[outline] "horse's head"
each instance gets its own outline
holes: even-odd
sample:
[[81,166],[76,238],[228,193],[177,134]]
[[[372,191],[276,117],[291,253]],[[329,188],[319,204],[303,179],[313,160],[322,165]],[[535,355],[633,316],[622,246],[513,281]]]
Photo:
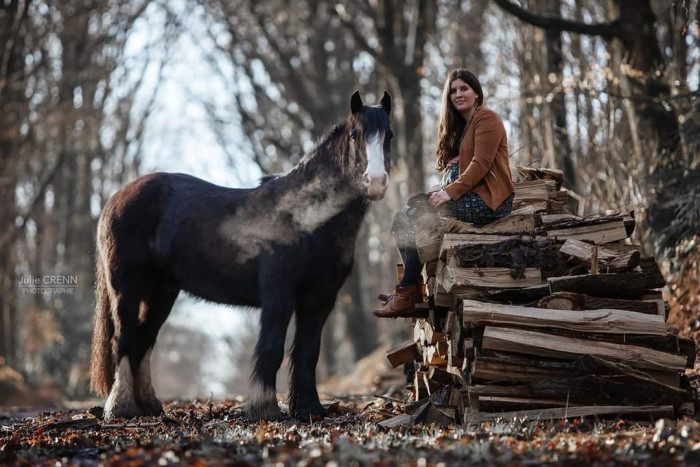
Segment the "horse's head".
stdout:
[[358,90],[351,96],[351,116],[349,121],[350,137],[350,146],[356,161],[365,169],[359,181],[367,197],[371,200],[378,200],[383,198],[388,186],[390,166],[390,149],[392,134],[389,119],[391,108],[391,97],[385,90],[379,106],[364,106]]

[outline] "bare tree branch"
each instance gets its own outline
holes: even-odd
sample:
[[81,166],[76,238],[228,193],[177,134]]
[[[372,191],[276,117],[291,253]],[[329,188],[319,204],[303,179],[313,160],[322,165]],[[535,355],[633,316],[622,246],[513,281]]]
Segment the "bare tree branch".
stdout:
[[568,20],[557,16],[535,14],[509,0],[494,0],[499,7],[523,21],[534,26],[546,29],[552,29],[596,36],[602,36],[608,38],[619,36],[619,21],[617,20],[611,22],[597,23],[591,24]]

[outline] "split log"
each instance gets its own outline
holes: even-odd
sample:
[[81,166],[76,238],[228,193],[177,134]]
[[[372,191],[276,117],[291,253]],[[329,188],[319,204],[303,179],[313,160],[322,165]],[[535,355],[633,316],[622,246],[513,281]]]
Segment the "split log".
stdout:
[[523,166],[517,166],[510,171],[515,172],[514,176],[514,180],[521,181],[519,182],[530,180],[538,180],[542,179],[547,180],[553,180],[556,182],[555,189],[560,191],[563,180],[564,172],[558,169],[525,167]]
[[549,284],[543,284],[541,285],[518,289],[496,290],[482,290],[471,299],[493,302],[515,304],[529,304],[550,295]]
[[643,385],[652,385],[666,392],[677,393],[680,397],[688,394],[686,390],[680,388],[680,380],[678,372],[643,370],[637,369],[623,363],[616,362],[589,355],[585,355],[580,360],[582,367],[587,369],[587,374],[595,374],[606,375],[620,379],[622,381]]
[[458,367],[448,365],[445,370],[453,376],[457,385],[462,388],[468,388],[470,381],[471,383],[470,375],[464,370]]
[[431,367],[428,372],[428,377],[430,380],[440,384],[449,385],[453,384],[454,382],[452,375],[442,368],[436,367]]
[[543,308],[565,310],[583,310],[606,309],[613,309],[624,310],[647,314],[658,314],[658,307],[656,303],[639,300],[629,300],[609,298],[596,297],[589,295],[570,292],[556,292],[551,295],[543,297],[533,304],[536,308]]
[[446,318],[446,322],[444,330],[447,337],[453,340],[461,340],[462,329],[460,321],[458,317],[458,311],[451,310],[447,312]]
[[574,192],[570,190],[561,190],[566,192],[567,200],[567,207],[569,212],[575,214],[580,217],[583,217],[585,213],[585,199],[581,196]]
[[519,201],[545,201],[556,197],[556,182],[552,180],[529,180],[531,181],[514,182],[514,202]]
[[429,365],[445,367],[448,364],[447,355],[443,357],[438,350],[436,346],[430,345],[423,349],[422,359],[424,364]]
[[684,357],[686,360],[686,367],[689,368],[693,367],[695,360],[695,344],[693,340],[688,338],[683,338],[670,334],[660,335],[638,334],[619,334],[587,333],[583,334],[573,331],[553,328],[548,330],[547,333],[553,335],[566,338],[584,339],[592,343],[596,342],[638,346]]
[[395,368],[403,364],[420,358],[420,354],[418,350],[418,346],[415,341],[403,344],[388,351],[386,355],[392,367]]
[[548,230],[552,229],[556,230],[565,229],[569,229],[581,227],[588,227],[598,225],[608,225],[615,222],[622,221],[624,222],[626,216],[619,214],[601,215],[592,215],[584,218],[578,217],[562,217],[558,220],[549,219],[552,220],[541,230]]
[[474,385],[469,387],[469,394],[477,397],[482,396],[528,398],[555,400],[562,402],[568,401],[573,405],[587,405],[591,404],[608,405],[678,405],[691,395],[686,391],[680,390],[670,391],[658,385],[626,380],[624,376],[610,375],[586,375],[576,377],[547,379],[532,381],[525,384],[511,385]]
[[436,331],[434,325],[429,320],[423,319],[417,319],[414,328],[414,341],[427,345],[435,345],[439,341],[444,339],[444,333]]
[[549,225],[555,223],[565,220],[574,221],[579,221],[583,219],[574,214],[540,214],[540,220],[542,224],[545,228]]
[[466,359],[464,355],[459,355],[460,352],[463,352],[464,348],[460,345],[456,345],[457,348],[451,346],[453,345],[448,340],[449,349],[447,361],[448,361],[448,366],[453,366],[462,369],[466,368]]
[[575,402],[563,400],[542,399],[538,398],[490,396],[475,396],[478,402],[477,406],[479,411],[484,412],[510,411],[517,410],[531,410],[556,408],[565,407],[573,407],[582,405]]
[[463,352],[464,356],[468,359],[474,359],[475,355],[475,345],[474,338],[468,337],[470,338],[465,338],[463,341]]
[[577,227],[557,229],[551,229],[547,227],[547,236],[560,239],[574,239],[590,241],[596,244],[605,244],[622,240],[628,237],[627,231],[624,221],[620,220],[600,224],[596,224]]
[[551,293],[565,291],[586,294],[599,297],[631,299],[640,298],[649,289],[663,288],[666,282],[653,258],[643,258],[638,268],[632,271],[616,274],[607,274],[572,276],[553,278],[547,278]]
[[595,342],[583,339],[566,337],[520,329],[504,328],[495,328],[490,326],[485,328],[482,344],[483,348],[496,350],[572,360],[586,354],[623,362],[635,368],[640,368],[665,371],[669,369],[682,372],[686,366],[686,356],[680,356],[642,347],[604,342]]
[[549,211],[549,206],[548,201],[542,200],[537,201],[527,200],[521,200],[517,201],[514,201],[512,207],[511,215],[537,214]]
[[416,400],[420,400],[431,395],[431,394],[439,389],[444,386],[444,385],[431,380],[428,377],[428,369],[416,371],[414,378],[414,384],[415,396]]
[[589,355],[584,355],[571,361],[479,349],[472,363],[471,368],[472,375],[475,380],[480,380],[524,382],[569,378],[588,375],[603,375],[616,378],[629,383],[654,385],[665,391],[677,392],[683,395],[686,391],[679,389],[679,373],[665,370],[659,371],[633,368],[623,363],[611,361]]
[[449,266],[445,266],[441,272],[441,276],[436,279],[442,287],[448,292],[454,293],[456,288],[463,287],[471,287],[485,289],[498,289],[523,288],[538,285],[543,283],[541,276],[540,270],[536,268],[525,268],[523,271],[523,278],[515,279],[510,275],[510,269],[506,268],[462,268]]
[[471,374],[474,379],[481,380],[512,381],[534,381],[546,379],[555,379],[585,375],[587,371],[582,365],[580,360],[566,361],[536,358],[520,355],[493,353],[493,355],[483,355],[487,352],[480,352],[474,357],[471,367]]
[[500,242],[511,239],[529,239],[535,241],[551,240],[545,236],[539,236],[532,238],[528,235],[518,235],[472,234],[449,233],[444,235],[440,249],[439,257],[444,258],[447,251],[448,251],[460,246],[475,245],[486,245]]
[[609,309],[576,311],[566,310],[557,310],[498,304],[492,304],[471,300],[463,300],[462,305],[463,321],[465,326],[482,325],[508,325],[543,328],[553,328],[581,332],[625,334],[667,335],[664,318],[660,316],[637,313],[629,311]]
[[514,278],[519,278],[526,267],[532,267],[540,269],[543,278],[555,276],[575,275],[578,269],[580,273],[585,273],[589,270],[582,265],[577,268],[572,268],[568,261],[568,257],[560,252],[561,242],[550,239],[539,241],[527,239],[512,238],[497,243],[476,245],[466,245],[460,246],[446,252],[446,266],[468,267],[475,266],[482,268],[504,267],[509,268]]
[[[637,250],[633,250],[622,253],[617,253],[604,247],[598,247],[576,239],[568,239],[562,246],[559,251],[564,254],[569,256],[590,267],[591,273],[600,271],[608,273],[628,271],[640,264],[641,252]],[[593,256],[597,250],[597,257],[598,267],[593,267]]]
[[620,255],[624,253],[635,251],[639,251],[643,258],[644,256],[644,250],[643,246],[636,244],[628,244],[621,242],[615,242],[611,243],[608,243],[600,246],[606,250],[615,254]]
[[443,236],[449,233],[478,234],[498,234],[502,235],[529,234],[536,228],[535,214],[512,215],[499,219],[480,227],[449,217],[441,217],[431,214],[419,217],[416,235],[416,246],[421,262],[426,263],[438,259]]
[[610,417],[615,418],[620,416],[648,418],[656,419],[659,418],[673,418],[674,414],[673,406],[667,405],[661,406],[588,406],[548,409],[544,410],[534,410],[494,413],[484,413],[469,411],[465,411],[465,424],[480,423],[500,419],[512,419],[553,420],[591,416],[600,417]]
[[445,359],[448,357],[449,351],[449,341],[448,339],[444,339],[436,342],[435,346],[436,352],[439,356]]

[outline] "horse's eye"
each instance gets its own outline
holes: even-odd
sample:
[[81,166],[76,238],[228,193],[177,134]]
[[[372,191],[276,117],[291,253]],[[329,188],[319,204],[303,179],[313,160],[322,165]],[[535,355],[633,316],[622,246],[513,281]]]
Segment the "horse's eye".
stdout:
[[355,141],[357,140],[358,133],[357,130],[352,130],[351,135],[352,140]]
[[389,132],[387,136],[388,140],[391,141],[394,135],[393,136],[393,132]]

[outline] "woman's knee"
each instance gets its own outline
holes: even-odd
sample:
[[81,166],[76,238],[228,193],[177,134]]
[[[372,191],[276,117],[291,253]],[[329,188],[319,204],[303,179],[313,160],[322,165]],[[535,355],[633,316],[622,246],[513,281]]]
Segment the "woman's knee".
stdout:
[[391,232],[392,236],[394,237],[398,245],[414,244],[415,232],[416,228],[415,223],[410,211],[412,208],[407,206],[399,210],[394,217]]

